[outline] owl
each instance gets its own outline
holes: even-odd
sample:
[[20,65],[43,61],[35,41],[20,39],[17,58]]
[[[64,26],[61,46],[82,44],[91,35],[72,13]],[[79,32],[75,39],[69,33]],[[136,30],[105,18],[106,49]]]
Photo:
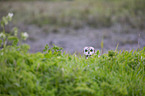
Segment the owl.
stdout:
[[88,57],[89,57],[93,54],[95,53],[95,49],[92,47],[84,47],[83,53],[84,53],[85,56],[86,54],[86,59],[88,59]]

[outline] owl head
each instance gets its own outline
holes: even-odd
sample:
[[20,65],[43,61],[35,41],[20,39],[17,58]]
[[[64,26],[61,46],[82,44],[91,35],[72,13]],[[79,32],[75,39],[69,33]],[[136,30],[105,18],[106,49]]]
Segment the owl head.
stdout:
[[95,53],[95,49],[92,47],[84,47],[83,53],[84,53],[85,56],[86,54],[86,58],[90,56]]

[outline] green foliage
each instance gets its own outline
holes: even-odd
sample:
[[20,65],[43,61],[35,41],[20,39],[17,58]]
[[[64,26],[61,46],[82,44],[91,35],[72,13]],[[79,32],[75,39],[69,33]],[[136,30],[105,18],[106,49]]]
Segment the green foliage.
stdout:
[[108,51],[108,57],[112,57],[116,56],[116,51],[115,53],[112,49],[111,51]]
[[[8,33],[5,32],[5,26],[12,20],[13,14],[14,13],[8,13],[8,15],[7,16],[3,16],[1,22],[0,20],[1,26],[3,29],[2,33],[1,31],[0,34],[0,47],[3,47],[4,48],[9,45],[15,46],[18,45],[20,39],[21,43],[23,41],[21,40],[26,40],[28,37],[29,36],[26,32],[22,33],[21,34],[21,38],[18,38],[17,33],[18,35],[18,30],[15,26],[15,28],[13,28],[12,32]],[[9,43],[11,44],[8,44]]]
[[[104,54],[99,57],[97,56],[101,53],[98,50],[95,56],[94,54],[91,58],[86,59],[83,56],[77,57],[75,55],[66,54],[61,52],[62,48],[55,46],[51,48],[47,45],[45,46],[44,53],[40,53],[40,52],[32,54],[28,53],[29,45],[8,45],[0,50],[0,95],[3,96],[61,96],[145,96],[145,78],[144,74],[145,68],[145,48],[141,50],[130,51],[109,51],[108,54]],[[10,35],[8,37],[15,41],[15,39]]]
[[145,50],[131,52],[125,51],[119,53],[114,56],[114,52],[110,51],[108,54],[104,54],[99,57],[94,56],[86,60],[84,57],[76,57],[73,55],[65,54],[57,55],[58,51],[51,50],[55,48],[54,46],[49,52],[45,53],[37,53],[31,54],[27,53],[22,50],[18,51],[15,47],[11,51],[8,47],[4,50],[0,50],[0,94],[3,95],[9,95],[16,96],[23,95],[56,96],[94,96],[115,95],[120,96],[145,95],[144,83],[145,81],[144,73],[145,69],[144,70],[145,64]]
[[[56,1],[54,2],[37,2],[33,2],[33,7],[32,7],[30,2],[17,2],[20,0],[16,0],[16,1],[12,3],[8,2],[1,2],[0,4],[0,8],[1,16],[7,12],[8,10],[9,12],[9,5],[17,14],[16,13],[17,20],[16,18],[16,23],[20,22],[26,24],[33,24],[42,27],[48,25],[50,25],[56,27],[70,27],[76,29],[78,29],[87,26],[96,28],[105,27],[109,27],[117,24],[126,25],[130,27],[135,28],[144,29],[145,23],[144,24],[145,18],[145,0],[84,0],[42,0],[45,1]],[[39,3],[40,9],[37,5]],[[52,10],[48,10],[51,8],[52,6]],[[29,1],[27,0],[21,0],[24,1]],[[33,0],[31,1],[35,1],[37,0]],[[28,14],[25,16],[23,15]],[[72,2],[67,2],[70,1]]]
[[[40,0],[43,1],[70,1],[68,0]],[[14,0],[17,1],[41,1],[39,0]],[[1,1],[14,1],[12,0],[0,0]]]
[[[25,13],[28,14],[28,17],[25,17],[25,20],[23,22],[30,24],[34,24],[39,26],[41,27],[49,24],[53,26],[64,27],[70,27],[76,29],[82,28],[83,27],[87,25],[87,26],[97,28],[104,27],[108,27],[112,26],[116,24],[120,24],[122,25],[126,24],[133,28],[137,28],[144,29],[144,27],[145,23],[142,21],[145,21],[145,8],[144,3],[145,5],[145,0],[84,0],[71,0],[71,2],[67,3],[66,1],[58,2],[51,2],[51,4],[47,5],[48,4],[39,5],[44,7],[41,8],[41,9],[36,6],[35,6],[33,10],[31,7],[31,5],[27,4],[27,6],[25,4],[24,10],[22,13],[21,10],[17,10],[17,14],[18,12],[20,15],[20,20],[24,20],[21,17],[21,15]],[[52,10],[49,11],[47,6],[52,6]],[[27,10],[27,7],[30,8],[31,10]],[[59,2],[59,7],[58,5]],[[68,6],[69,3],[69,8]]]

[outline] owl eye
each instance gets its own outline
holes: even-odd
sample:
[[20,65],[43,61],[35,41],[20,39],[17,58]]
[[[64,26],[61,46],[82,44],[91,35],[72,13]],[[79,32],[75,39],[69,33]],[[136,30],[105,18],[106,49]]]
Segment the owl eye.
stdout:
[[86,52],[89,50],[85,49],[85,53]]
[[90,52],[93,52],[93,49],[91,49]]

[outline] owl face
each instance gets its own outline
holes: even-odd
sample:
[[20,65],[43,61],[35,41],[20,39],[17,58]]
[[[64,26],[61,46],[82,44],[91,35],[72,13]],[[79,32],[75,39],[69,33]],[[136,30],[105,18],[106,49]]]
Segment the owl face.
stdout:
[[90,56],[95,53],[95,49],[92,47],[84,47],[84,50],[83,51],[86,56]]

